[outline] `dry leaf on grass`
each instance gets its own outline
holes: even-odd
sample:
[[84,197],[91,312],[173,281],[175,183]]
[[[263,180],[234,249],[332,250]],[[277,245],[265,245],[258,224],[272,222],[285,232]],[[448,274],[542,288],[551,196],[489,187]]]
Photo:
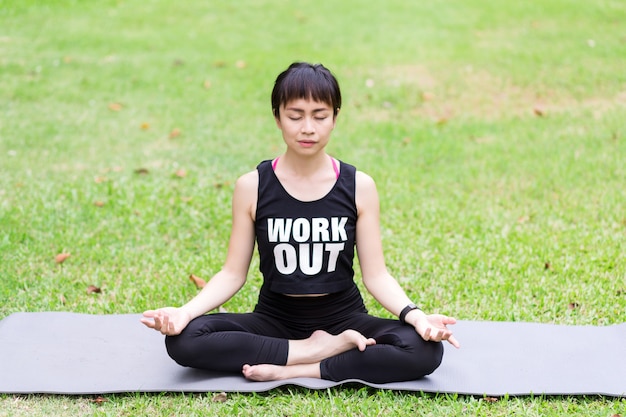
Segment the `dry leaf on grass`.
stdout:
[[216,402],[223,403],[227,401],[228,397],[226,393],[225,392],[221,392],[219,393],[214,395],[212,399],[212,402]]
[[170,132],[169,137],[171,139],[175,138],[181,135],[181,131],[179,128],[175,128]]
[[201,289],[202,288],[206,285],[206,281],[201,278],[194,275],[195,274],[190,274],[189,279],[195,284],[197,288]]
[[98,287],[94,285],[89,285],[87,288],[87,294],[91,294],[98,293],[98,294],[102,292],[101,288]]
[[112,111],[119,112],[124,107],[119,103],[109,103],[108,108]]
[[60,264],[64,262],[65,260],[71,256],[71,254],[69,253],[61,253],[57,255],[56,254],[55,259],[56,263]]
[[179,178],[183,178],[187,176],[187,171],[184,169],[180,169],[176,171],[174,175]]

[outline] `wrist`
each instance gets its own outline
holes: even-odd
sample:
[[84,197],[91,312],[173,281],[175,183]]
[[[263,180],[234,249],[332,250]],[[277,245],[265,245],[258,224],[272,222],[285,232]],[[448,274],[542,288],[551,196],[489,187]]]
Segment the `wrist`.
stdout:
[[412,310],[406,315],[405,320],[406,323],[414,327],[417,327],[417,324],[419,320],[423,317],[425,317],[425,313],[420,309],[414,309],[416,310]]
[[407,323],[407,316],[412,313],[416,311],[422,311],[415,304],[411,303],[410,303],[405,307],[403,308],[399,315],[399,320],[403,323]]

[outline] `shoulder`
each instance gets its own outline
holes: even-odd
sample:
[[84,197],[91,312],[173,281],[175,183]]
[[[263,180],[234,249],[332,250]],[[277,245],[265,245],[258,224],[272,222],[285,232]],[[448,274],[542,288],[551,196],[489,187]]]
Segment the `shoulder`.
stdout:
[[258,185],[258,174],[257,170],[246,173],[238,178],[235,184],[233,196],[233,212],[238,213],[244,210],[253,220],[256,207],[258,191],[257,193]]
[[254,170],[240,176],[237,180],[235,184],[235,190],[242,190],[248,192],[252,190],[256,190],[258,186],[258,181],[259,177],[258,170]]
[[355,179],[357,192],[359,191],[376,190],[376,186],[375,182],[372,177],[362,171],[357,170],[355,174]]
[[364,212],[370,212],[372,211],[377,212],[379,203],[375,181],[369,175],[361,171],[357,171],[355,176],[356,188],[356,200],[357,210],[360,216]]

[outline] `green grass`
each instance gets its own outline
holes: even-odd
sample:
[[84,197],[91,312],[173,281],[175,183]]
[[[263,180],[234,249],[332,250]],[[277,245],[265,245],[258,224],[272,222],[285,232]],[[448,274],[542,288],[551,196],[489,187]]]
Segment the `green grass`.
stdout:
[[[626,40],[621,23],[626,21],[626,5],[620,1],[491,2],[486,0],[413,2],[300,1],[180,2],[155,1],[0,0],[0,318],[19,311],[70,311],[90,313],[125,313],[184,302],[197,292],[187,278],[190,272],[207,279],[222,266],[230,224],[230,199],[235,178],[283,149],[271,116],[269,95],[275,75],[294,60],[322,61],[337,74],[346,100],[329,151],[374,176],[381,195],[384,244],[389,269],[423,308],[470,320],[511,320],[549,323],[609,325],[626,321]],[[624,399],[551,397],[504,398],[492,403],[479,398],[375,391],[356,386],[320,391],[280,389],[263,394],[229,394],[225,402],[214,401],[214,394],[179,395],[133,394],[107,395],[102,403],[90,397],[0,395],[0,415],[486,415],[626,415]],[[260,281],[256,257],[246,287],[224,307],[231,311],[247,311],[254,305]],[[367,303],[373,313],[386,315],[369,297]],[[63,264],[54,263],[58,253],[72,253]],[[87,294],[89,284],[103,288],[100,294]]]

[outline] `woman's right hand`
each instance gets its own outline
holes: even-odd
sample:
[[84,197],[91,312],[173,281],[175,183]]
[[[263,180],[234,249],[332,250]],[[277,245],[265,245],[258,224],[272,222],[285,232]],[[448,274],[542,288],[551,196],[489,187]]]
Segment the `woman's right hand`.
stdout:
[[155,310],[148,310],[143,313],[143,316],[140,320],[143,324],[150,328],[154,329],[165,335],[172,336],[180,334],[191,320],[190,315],[181,308],[170,307],[166,307]]

